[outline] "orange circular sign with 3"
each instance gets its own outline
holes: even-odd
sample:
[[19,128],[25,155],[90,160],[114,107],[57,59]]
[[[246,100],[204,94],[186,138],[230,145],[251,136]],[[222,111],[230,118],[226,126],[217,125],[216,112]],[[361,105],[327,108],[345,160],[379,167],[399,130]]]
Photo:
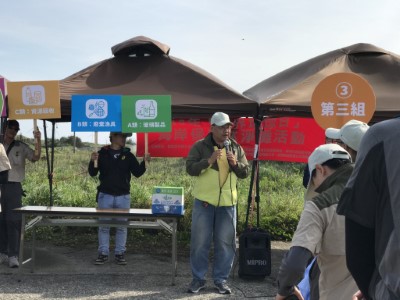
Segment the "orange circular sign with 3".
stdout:
[[369,83],[362,77],[354,73],[336,73],[324,78],[316,87],[312,95],[311,104],[311,108],[312,114],[315,120],[321,127],[325,129],[329,127],[340,128],[349,120],[354,119],[367,123],[371,120],[376,108],[376,100],[374,92]]

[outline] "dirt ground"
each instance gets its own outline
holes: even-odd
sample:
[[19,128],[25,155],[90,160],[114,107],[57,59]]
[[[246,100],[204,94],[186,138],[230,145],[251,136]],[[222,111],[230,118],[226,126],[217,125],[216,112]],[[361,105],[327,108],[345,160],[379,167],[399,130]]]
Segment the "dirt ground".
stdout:
[[[187,288],[191,280],[191,275],[188,256],[180,254],[178,258],[177,274],[174,285],[172,285],[172,266],[170,254],[152,254],[149,248],[139,252],[135,250],[133,254],[127,251],[126,258],[129,263],[125,266],[118,265],[111,261],[101,267],[93,264],[97,251],[93,245],[85,245],[73,248],[53,245],[49,243],[39,242],[36,247],[36,264],[34,273],[31,272],[30,261],[18,269],[11,269],[4,265],[0,265],[0,299],[217,299],[227,297],[231,299],[274,299],[276,292],[276,276],[282,257],[289,247],[289,243],[283,242],[271,242],[271,275],[261,279],[243,279],[238,277],[238,264],[237,259],[228,282],[233,291],[232,295],[219,295],[213,285],[212,280],[208,280],[206,289],[195,295],[187,293]],[[30,255],[31,245],[27,243],[25,253],[26,257]]]

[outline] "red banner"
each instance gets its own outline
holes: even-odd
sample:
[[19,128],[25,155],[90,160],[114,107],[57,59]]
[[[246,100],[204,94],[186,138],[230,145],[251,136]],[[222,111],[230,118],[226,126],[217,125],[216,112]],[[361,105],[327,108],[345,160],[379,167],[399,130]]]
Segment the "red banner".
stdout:
[[[172,120],[172,132],[156,133],[148,133],[148,146],[149,152],[152,157],[187,157],[190,149],[195,142],[205,137],[210,132],[210,125],[209,121],[197,119],[186,119],[182,120]],[[137,156],[143,156],[144,152],[144,133],[137,133]]]
[[[260,128],[259,147],[259,151],[258,156],[260,160],[284,161],[291,162],[307,162],[308,157],[316,147],[324,143],[324,131],[312,118],[297,118],[293,117],[289,118],[275,118],[263,120]],[[249,153],[251,149],[254,149],[254,124],[252,119],[240,119],[237,128],[236,139],[245,150],[248,159],[253,159],[253,153]]]
[[[314,119],[306,118],[276,118],[272,119],[265,119],[262,123],[260,129],[259,160],[266,160],[283,161],[294,162],[307,162],[308,157],[315,148],[324,143],[324,130],[318,126]],[[205,137],[210,132],[210,125],[208,121],[204,120],[187,119],[185,120],[174,120],[172,123],[172,132],[166,133],[148,133],[148,144],[149,153],[154,157],[186,157],[191,147],[196,141]],[[252,118],[241,118],[236,121],[232,135],[244,149],[249,160],[254,159],[255,133],[255,126]],[[137,156],[143,156],[144,152],[144,133],[137,133]]]

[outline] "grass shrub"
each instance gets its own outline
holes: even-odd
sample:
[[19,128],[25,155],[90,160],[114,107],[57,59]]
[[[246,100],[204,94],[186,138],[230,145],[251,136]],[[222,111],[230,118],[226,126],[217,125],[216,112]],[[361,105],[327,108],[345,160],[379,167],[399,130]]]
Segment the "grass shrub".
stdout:
[[[259,188],[260,200],[259,204],[260,220],[259,227],[270,232],[273,239],[278,240],[290,240],[296,227],[300,213],[303,207],[302,164],[271,162],[262,161],[259,166]],[[53,178],[53,206],[96,207],[96,189],[99,179],[90,177],[87,172],[87,167],[90,157],[91,150],[78,150],[74,153],[70,147],[56,148],[55,154]],[[147,171],[144,175],[131,181],[131,191],[132,207],[139,208],[150,208],[152,190],[153,186],[184,186],[185,208],[185,216],[178,222],[179,238],[188,241],[190,234],[192,202],[193,202],[192,190],[195,178],[185,174],[185,158],[153,158]],[[46,159],[33,164],[28,162],[26,179],[23,185],[27,195],[23,199],[23,205],[49,205],[50,199],[49,185]],[[250,177],[238,182],[239,199],[238,212],[238,225],[237,229],[239,234],[245,229],[246,213],[248,204]],[[52,235],[71,235],[71,239],[78,239],[77,235],[82,235],[89,240],[96,240],[96,228],[52,228]],[[131,238],[143,237],[143,230],[130,230],[129,234]],[[256,227],[256,205],[249,219],[251,226]],[[48,229],[42,227],[43,235],[50,239]],[[158,238],[163,239],[162,232]]]
[[262,162],[259,169],[260,184],[260,218],[261,227],[269,231],[273,239],[280,240],[290,240],[296,228],[301,211],[303,207],[303,200],[304,188],[302,184],[303,164],[286,163],[278,162]]

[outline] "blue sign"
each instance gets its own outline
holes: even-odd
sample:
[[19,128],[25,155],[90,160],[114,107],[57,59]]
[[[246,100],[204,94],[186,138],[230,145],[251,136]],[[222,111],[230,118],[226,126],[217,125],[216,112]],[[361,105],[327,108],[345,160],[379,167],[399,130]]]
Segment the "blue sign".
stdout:
[[121,95],[72,95],[71,130],[77,132],[95,132],[112,131],[121,132]]

